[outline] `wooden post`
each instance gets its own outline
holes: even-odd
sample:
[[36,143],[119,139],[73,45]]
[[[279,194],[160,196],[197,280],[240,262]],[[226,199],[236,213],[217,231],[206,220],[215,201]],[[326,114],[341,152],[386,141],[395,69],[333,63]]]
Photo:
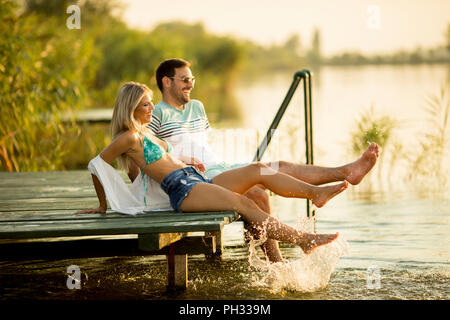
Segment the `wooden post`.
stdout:
[[176,290],[185,290],[187,287],[188,274],[187,263],[187,254],[175,254],[175,244],[171,244],[169,248],[169,252],[167,256],[168,266],[168,289],[171,290],[175,289]]
[[208,237],[213,237],[215,241],[215,252],[212,252],[206,257],[211,258],[222,258],[223,248],[222,235],[222,231],[221,230],[217,231],[205,232],[205,236]]
[[156,251],[161,249],[165,247],[182,239],[187,233],[151,233],[147,234],[139,234],[138,237],[139,249],[146,251]]

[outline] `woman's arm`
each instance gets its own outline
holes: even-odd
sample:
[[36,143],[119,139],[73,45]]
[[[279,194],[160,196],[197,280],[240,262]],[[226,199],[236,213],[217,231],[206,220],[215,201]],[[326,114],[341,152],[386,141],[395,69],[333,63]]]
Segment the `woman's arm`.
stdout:
[[106,197],[103,186],[102,185],[100,181],[96,175],[92,174],[92,178],[94,186],[97,196],[99,200],[99,207],[95,209],[79,210],[81,211],[76,212],[76,214],[97,213],[105,213],[107,209],[107,204]]
[[[109,164],[122,154],[128,151],[132,146],[134,142],[133,135],[125,133],[115,139],[111,144],[100,153],[100,157]],[[103,186],[100,181],[96,175],[92,174],[92,178],[94,186],[97,196],[99,200],[99,207],[95,209],[80,210],[75,214],[96,213],[105,213],[107,209],[107,205],[106,196]]]

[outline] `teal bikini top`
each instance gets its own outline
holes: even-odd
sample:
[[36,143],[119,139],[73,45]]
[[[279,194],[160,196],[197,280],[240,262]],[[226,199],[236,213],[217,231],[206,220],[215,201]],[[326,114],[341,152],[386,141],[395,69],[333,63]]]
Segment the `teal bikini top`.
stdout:
[[[162,158],[166,153],[166,152],[163,147],[153,142],[147,137],[144,135],[141,137],[144,139],[140,140],[144,153],[144,157],[146,162],[146,164],[141,170],[147,165],[156,161]],[[167,153],[173,152],[172,151],[172,145],[168,142],[163,139],[160,139],[167,143]]]

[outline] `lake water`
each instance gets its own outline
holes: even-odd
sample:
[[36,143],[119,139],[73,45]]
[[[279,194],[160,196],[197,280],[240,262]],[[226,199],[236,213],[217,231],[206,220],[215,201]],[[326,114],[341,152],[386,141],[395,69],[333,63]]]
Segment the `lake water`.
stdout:
[[[353,186],[316,212],[315,232],[325,233],[339,231],[348,248],[337,263],[326,288],[304,296],[300,292],[308,291],[308,286],[288,269],[288,280],[269,268],[262,279],[274,272],[280,277],[278,283],[272,279],[266,290],[279,293],[279,285],[289,292],[290,297],[328,299],[449,299],[449,241],[450,191],[448,178],[450,178],[450,131],[447,127],[441,157],[433,153],[420,167],[413,164],[422,153],[421,143],[428,144],[443,120],[444,112],[433,117],[428,110],[430,97],[439,96],[443,89],[445,93],[441,104],[444,108],[450,102],[450,67],[443,65],[421,66],[375,66],[351,68],[326,67],[313,72],[313,101],[314,155],[315,165],[336,166],[352,161],[355,156],[351,154],[352,133],[358,130],[357,121],[372,107],[374,118],[387,117],[394,123],[390,138],[382,150],[380,159],[373,171],[359,186]],[[241,80],[236,95],[242,106],[243,121],[239,129],[217,130],[214,137],[217,152],[230,162],[240,162],[253,158],[258,139],[266,132],[292,81],[292,74],[272,74],[255,81]],[[299,87],[263,160],[283,159],[298,162],[304,161],[303,93]],[[279,198],[272,196],[273,210],[283,222],[298,227],[312,228],[313,223],[305,218],[305,201]],[[295,264],[305,259],[298,251],[290,261]],[[377,276],[380,280],[380,289],[368,289]],[[231,232],[230,241],[241,232]],[[321,275],[323,280],[331,269]],[[232,225],[227,228],[238,228]]]
[[[281,251],[287,262],[282,266],[271,266],[265,262],[261,253],[253,244],[247,245],[244,240],[242,223],[234,223],[224,228],[225,253],[221,261],[206,263],[203,256],[190,256],[189,273],[189,289],[175,296],[166,292],[166,257],[142,257],[72,260],[49,262],[2,263],[0,277],[3,290],[2,298],[63,299],[450,299],[449,233],[450,197],[449,181],[438,177],[449,178],[449,147],[445,145],[441,161],[431,158],[432,163],[440,163],[439,172],[425,163],[419,168],[410,165],[420,155],[420,141],[437,127],[427,121],[428,114],[425,109],[427,95],[438,95],[442,86],[450,93],[449,69],[446,65],[420,66],[337,68],[327,67],[313,73],[313,107],[315,164],[335,166],[351,161],[356,157],[349,152],[351,135],[362,112],[372,105],[376,115],[392,117],[396,123],[391,139],[384,149],[377,167],[359,186],[353,186],[316,212],[315,222],[305,218],[305,201],[271,196],[273,213],[282,221],[293,226],[321,233],[340,232],[340,239],[332,245],[321,247],[308,258],[297,248],[281,244]],[[286,93],[292,79],[292,74],[273,74],[253,80],[239,81],[236,97],[243,108],[243,122],[238,128],[213,130],[210,138],[217,153],[230,162],[248,161],[252,159],[261,135],[265,132]],[[283,159],[303,163],[304,145],[302,96],[300,92],[295,96],[275,138],[263,160]],[[82,290],[67,290],[65,269],[71,264],[79,265],[84,277]],[[405,179],[413,171],[413,178]],[[448,144],[450,131],[447,127]]]

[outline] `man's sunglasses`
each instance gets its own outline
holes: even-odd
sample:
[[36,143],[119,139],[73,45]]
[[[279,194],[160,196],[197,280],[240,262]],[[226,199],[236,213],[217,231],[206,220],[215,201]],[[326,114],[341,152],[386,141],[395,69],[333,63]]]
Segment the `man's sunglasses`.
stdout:
[[190,82],[194,83],[196,80],[196,78],[194,77],[188,77],[180,78],[170,77],[168,78],[180,80],[187,84]]

